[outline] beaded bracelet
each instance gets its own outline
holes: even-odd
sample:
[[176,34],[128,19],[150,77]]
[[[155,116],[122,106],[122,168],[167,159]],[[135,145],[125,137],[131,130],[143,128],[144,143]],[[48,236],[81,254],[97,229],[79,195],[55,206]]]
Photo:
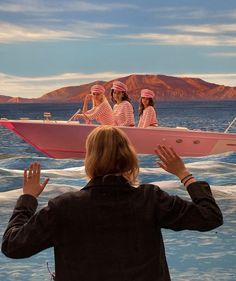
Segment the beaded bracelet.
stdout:
[[188,175],[181,179],[181,183],[183,183],[183,181],[189,177],[192,177],[192,174],[188,174]]

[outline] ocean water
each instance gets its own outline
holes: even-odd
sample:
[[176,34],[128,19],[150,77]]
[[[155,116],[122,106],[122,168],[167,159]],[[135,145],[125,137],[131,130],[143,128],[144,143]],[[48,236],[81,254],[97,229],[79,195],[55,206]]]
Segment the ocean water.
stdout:
[[[203,233],[191,231],[176,232],[168,230],[163,230],[166,253],[172,280],[176,281],[189,280],[193,281],[198,280],[236,281],[236,153],[228,153],[219,155],[195,158],[184,158],[186,165],[197,179],[209,181],[216,199],[223,213],[224,219],[224,224],[215,230]],[[48,200],[66,191],[77,190],[83,187],[87,181],[84,170],[84,160],[62,160],[50,159],[4,128],[0,126],[0,241],[18,196],[22,193],[21,189],[23,170],[34,160],[40,161],[42,166],[42,175],[51,178],[48,186],[39,199],[39,208],[45,205]],[[163,102],[156,104],[160,126],[168,126],[172,127],[181,126],[196,129],[215,131],[224,131],[236,115],[236,102],[227,102],[177,102],[173,103]],[[0,252],[0,280],[8,281],[16,280],[25,281],[30,280],[34,281],[51,280],[46,264],[48,261],[50,269],[54,270],[53,250],[49,249],[30,258],[15,260],[7,258]],[[43,112],[50,111],[54,119],[59,120],[68,119],[82,105],[73,104],[0,104],[0,117],[6,117],[10,119],[16,119],[20,117],[28,117],[32,119],[42,119]],[[147,183],[155,183],[168,192],[189,199],[187,193],[176,177],[168,174],[156,166],[154,156],[139,156],[141,169],[139,181]],[[236,125],[229,131],[236,133]],[[136,112],[138,105],[134,104]]]

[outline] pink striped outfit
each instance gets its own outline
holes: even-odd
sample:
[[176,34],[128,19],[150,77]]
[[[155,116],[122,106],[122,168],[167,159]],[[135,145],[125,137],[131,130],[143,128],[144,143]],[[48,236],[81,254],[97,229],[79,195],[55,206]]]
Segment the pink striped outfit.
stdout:
[[142,115],[141,115],[139,120],[138,127],[145,128],[151,126],[157,126],[158,124],[157,118],[156,116],[156,112],[153,106],[148,106],[148,107],[144,109]]
[[115,125],[120,126],[134,126],[135,124],[134,119],[134,115],[133,108],[130,102],[129,102],[125,100],[118,104],[115,104],[113,108],[113,112],[114,116]]
[[89,110],[84,114],[90,121],[93,119],[95,119],[99,124],[106,125],[114,125],[114,120],[112,108],[107,100],[105,100],[99,105]]

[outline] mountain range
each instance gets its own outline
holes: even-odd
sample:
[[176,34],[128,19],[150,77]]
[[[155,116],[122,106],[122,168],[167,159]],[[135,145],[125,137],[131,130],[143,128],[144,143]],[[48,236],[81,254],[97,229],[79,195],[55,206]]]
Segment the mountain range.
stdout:
[[[149,75],[133,74],[128,76],[115,79],[121,81],[127,85],[128,89],[128,93],[132,100],[138,100],[140,97],[140,89],[147,88],[153,90],[155,93],[155,99],[159,101],[190,101],[206,100],[210,101],[221,100],[236,100],[236,87],[227,86],[210,83],[198,78],[180,77],[161,75]],[[94,82],[77,86],[71,86],[60,88],[45,94],[38,98],[25,98],[0,95],[0,103],[74,103],[83,101],[85,95],[89,93],[91,86],[98,83],[105,87],[107,95],[109,95],[113,80],[109,81],[94,81]]]

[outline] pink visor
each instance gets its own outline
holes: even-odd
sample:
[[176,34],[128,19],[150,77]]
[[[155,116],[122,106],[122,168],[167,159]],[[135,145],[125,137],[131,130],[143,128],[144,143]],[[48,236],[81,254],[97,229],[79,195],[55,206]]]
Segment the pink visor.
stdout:
[[126,85],[123,83],[119,81],[114,81],[111,89],[114,90],[122,92],[127,92],[128,89]]
[[156,97],[155,96],[155,93],[152,91],[148,89],[142,89],[141,92],[141,97],[152,98]]
[[90,93],[99,93],[104,94],[105,92],[105,88],[101,85],[95,84],[97,85],[94,85],[92,86],[90,91],[92,92]]

